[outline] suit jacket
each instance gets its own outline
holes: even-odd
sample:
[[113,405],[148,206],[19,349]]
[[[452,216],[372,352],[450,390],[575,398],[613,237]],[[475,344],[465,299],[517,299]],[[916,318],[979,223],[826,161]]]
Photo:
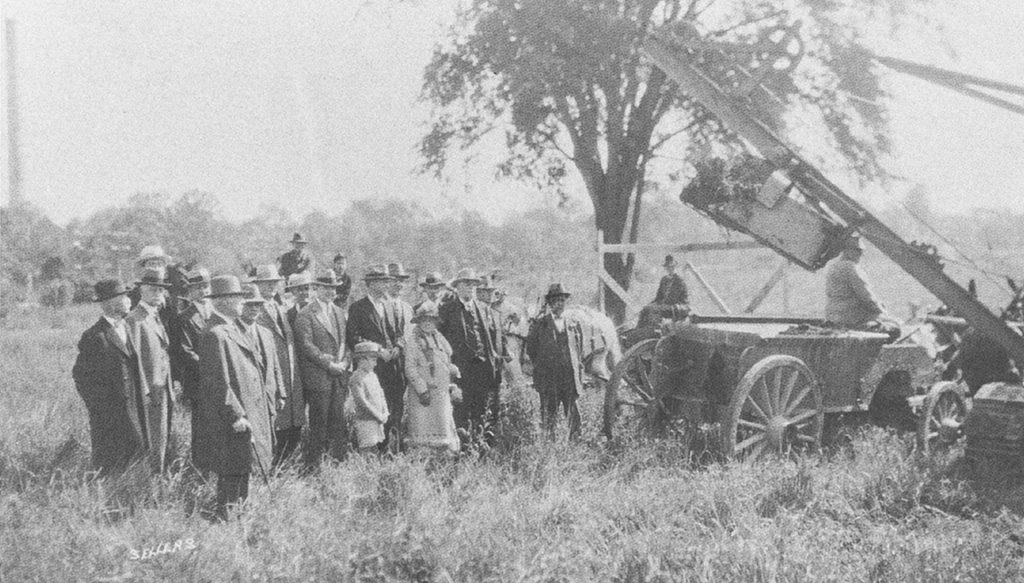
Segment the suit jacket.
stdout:
[[280,430],[304,426],[306,422],[305,403],[300,373],[298,369],[294,332],[283,307],[275,302],[267,302],[255,322],[266,328],[272,335],[276,351],[286,402],[285,408],[277,413],[275,420],[275,429]]
[[348,353],[345,343],[346,333],[346,317],[333,303],[323,304],[318,300],[308,305],[299,312],[295,324],[295,340],[300,357],[299,364],[304,391],[331,391],[337,382],[344,384],[347,379],[329,372],[329,366],[345,359]]
[[[193,442],[193,455],[198,467],[221,474],[234,475],[249,474],[258,463],[268,472],[271,459],[273,434],[271,414],[273,407],[265,391],[265,365],[257,347],[236,321],[229,321],[214,311],[200,339],[199,350],[201,383],[197,401],[201,412],[194,420],[202,425]],[[239,433],[233,432],[232,425],[244,416],[251,423],[252,431]]]
[[[346,343],[351,351],[358,342],[371,341],[379,344],[385,348],[404,347],[401,335],[404,330],[398,330],[393,303],[384,297],[384,318],[380,317],[372,301],[367,295],[349,305]],[[404,391],[405,379],[401,356],[389,362],[379,360],[376,372],[380,382],[388,394]]]
[[[470,315],[461,301],[455,300],[441,305],[439,312],[441,321],[438,327],[451,346],[453,363],[461,368],[466,363],[477,358],[477,349],[472,345],[470,327]],[[473,315],[483,326],[483,333],[480,338],[482,357],[496,373],[500,369],[501,361],[507,353],[504,332],[502,328],[500,314],[485,304],[473,300]]]
[[131,342],[131,335],[127,333],[128,343],[123,343],[106,318],[102,318],[83,333],[78,344],[78,354],[72,370],[72,375],[78,392],[84,401],[89,414],[93,466],[102,471],[115,471],[122,468],[149,447],[146,421],[147,409],[139,388],[140,382],[137,356]]
[[347,303],[351,292],[352,284],[351,276],[347,272],[336,276],[339,283],[335,288],[336,294],[334,304],[339,307],[344,307]]
[[[525,349],[534,365],[534,388],[541,393],[568,394],[577,397],[583,388],[582,373],[583,369],[582,358],[586,351],[583,326],[579,321],[565,318],[565,336],[559,336],[552,314],[548,313],[541,318],[533,322],[528,334]],[[566,375],[571,378],[571,386],[565,386]]]
[[279,272],[281,276],[286,278],[293,274],[311,270],[314,266],[314,257],[308,249],[292,249],[279,257]]
[[190,400],[195,399],[199,384],[199,362],[198,347],[199,339],[207,324],[206,318],[195,303],[190,303],[184,310],[177,315],[171,334],[171,351],[172,365],[181,383],[184,397]]
[[688,303],[688,291],[685,284],[679,274],[673,273],[662,277],[653,303],[658,304],[684,304]]

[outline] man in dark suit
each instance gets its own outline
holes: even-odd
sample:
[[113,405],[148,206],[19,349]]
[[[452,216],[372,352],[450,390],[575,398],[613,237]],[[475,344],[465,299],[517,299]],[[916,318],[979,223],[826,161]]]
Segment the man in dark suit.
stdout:
[[171,285],[164,280],[164,270],[146,269],[136,284],[140,291],[140,302],[125,319],[140,363],[141,392],[147,396],[150,454],[153,471],[161,473],[165,468],[171,429],[172,401],[172,385],[169,335],[159,314],[166,301],[166,291]]
[[672,255],[667,255],[663,266],[666,271],[666,275],[660,280],[655,299],[652,303],[667,305],[688,304],[688,291],[686,286],[682,279],[675,271],[678,264]]
[[400,332],[396,326],[396,318],[393,305],[386,292],[392,279],[385,265],[373,265],[367,269],[364,279],[367,295],[351,304],[348,311],[348,323],[346,343],[350,351],[354,349],[355,345],[362,342],[374,342],[382,346],[376,372],[384,392],[390,414],[385,430],[390,446],[397,445],[391,441],[392,429],[399,425],[404,409],[405,374],[402,365],[402,344]]
[[237,278],[230,275],[212,277],[210,298],[213,310],[199,344],[201,386],[199,392],[200,421],[204,426],[199,433],[203,439],[192,445],[198,466],[214,471],[218,476],[217,491],[217,517],[226,520],[229,508],[247,497],[250,474],[254,471],[266,475],[272,455],[272,409],[265,392],[263,363],[258,350],[240,318],[244,293]]
[[351,277],[347,272],[347,256],[343,253],[338,252],[333,259],[333,270],[339,284],[335,288],[335,294],[334,304],[340,308],[345,308],[348,303],[352,286],[352,281]]
[[130,309],[129,289],[119,280],[109,279],[95,284],[95,301],[100,303],[103,314],[94,325],[84,332],[78,344],[79,351],[72,372],[77,391],[83,399],[89,414],[92,462],[101,475],[118,474],[134,461],[141,458],[148,448],[148,436],[146,422],[146,403],[140,389],[140,375],[137,356],[124,320]]
[[583,371],[582,357],[584,353],[584,333],[580,322],[565,317],[565,307],[570,294],[559,282],[550,286],[545,298],[548,309],[544,315],[533,322],[530,328],[525,348],[534,366],[534,388],[538,391],[540,398],[542,425],[548,439],[554,439],[559,407],[563,408],[568,419],[569,438],[576,441],[580,436],[582,419],[576,402],[583,389],[582,375]]
[[309,406],[309,430],[308,461],[314,466],[319,464],[326,452],[336,459],[343,459],[347,444],[347,433],[344,416],[344,409],[350,361],[349,352],[346,348],[346,316],[333,302],[334,287],[336,283],[333,272],[328,271],[328,275],[318,278],[317,298],[300,311],[295,322],[295,342],[300,355],[299,365],[306,402]]
[[212,310],[206,296],[210,291],[210,274],[208,270],[200,267],[190,273],[188,279],[188,306],[176,316],[170,329],[172,367],[178,376],[182,388],[181,400],[190,409],[190,432],[192,445],[197,441],[196,431],[201,428],[201,423],[197,421],[198,410],[196,406],[200,382],[199,354],[198,353],[199,339],[206,326]]
[[485,421],[493,425],[497,422],[500,404],[499,392],[502,368],[507,356],[500,316],[489,306],[476,300],[476,289],[482,282],[473,269],[461,269],[452,284],[457,296],[453,301],[443,304],[440,308],[441,321],[438,328],[452,347],[452,362],[461,370],[461,377],[456,382],[462,390],[463,397],[462,402],[454,406],[455,423],[461,428],[469,429],[471,425],[479,425]]
[[308,243],[301,234],[296,232],[291,241],[293,249],[285,253],[279,257],[279,271],[282,276],[288,277],[294,274],[313,271],[315,259],[306,247]]

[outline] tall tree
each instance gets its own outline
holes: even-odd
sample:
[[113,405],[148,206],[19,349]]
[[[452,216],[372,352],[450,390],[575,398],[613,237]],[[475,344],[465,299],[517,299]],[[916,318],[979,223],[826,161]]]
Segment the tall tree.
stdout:
[[[890,149],[883,111],[876,105],[884,93],[859,42],[866,23],[893,25],[925,0],[792,0],[784,2],[759,0],[472,0],[460,13],[446,43],[437,47],[425,74],[423,98],[433,105],[431,127],[420,145],[424,170],[443,176],[453,155],[475,151],[487,135],[503,131],[507,153],[497,164],[498,175],[529,181],[566,198],[568,170],[575,167],[593,204],[596,227],[604,232],[607,242],[636,242],[640,232],[640,212],[654,157],[665,147],[680,153],[717,142],[737,147],[740,142],[641,54],[644,38],[659,27],[682,27],[718,41],[750,44],[801,18],[805,58],[791,75],[773,75],[764,81],[782,106],[761,107],[764,121],[779,130],[793,111],[800,111],[805,123],[816,123],[832,149],[863,180],[886,177],[880,161]],[[626,290],[629,286],[634,256],[606,255],[605,268]],[[609,293],[611,315],[621,320],[626,307]]]

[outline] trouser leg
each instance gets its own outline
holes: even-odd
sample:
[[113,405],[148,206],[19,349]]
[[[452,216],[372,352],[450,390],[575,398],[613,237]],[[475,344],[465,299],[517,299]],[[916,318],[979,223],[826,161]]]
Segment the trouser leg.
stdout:
[[550,392],[542,392],[540,395],[540,404],[542,427],[546,437],[550,440],[554,440],[557,423],[558,408],[559,402],[556,395]]
[[576,398],[567,397],[564,402],[564,408],[568,419],[569,437],[570,440],[578,440],[581,436],[581,416],[578,407]]
[[309,439],[306,453],[307,463],[318,465],[327,448],[327,426],[329,407],[330,391],[318,390],[307,390],[306,397],[309,408],[308,416],[309,420]]
[[287,429],[275,430],[276,440],[275,454],[273,464],[276,467],[291,457],[297,449],[301,442],[301,427],[292,427]]
[[229,509],[236,507],[248,497],[249,474],[232,475],[224,474],[218,474],[217,493],[217,517],[222,520],[228,520]]
[[326,434],[328,452],[334,459],[342,460],[347,453],[349,445],[349,434],[344,413],[344,402],[347,395],[346,384],[339,381],[335,383],[335,395],[328,403],[328,408]]

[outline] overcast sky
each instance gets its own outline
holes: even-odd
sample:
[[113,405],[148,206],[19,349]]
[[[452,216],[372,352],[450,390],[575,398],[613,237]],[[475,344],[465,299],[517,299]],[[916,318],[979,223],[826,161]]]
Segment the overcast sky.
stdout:
[[[60,223],[118,202],[139,191],[161,191],[176,195],[195,188],[217,194],[225,217],[242,220],[268,206],[287,208],[295,217],[317,208],[336,214],[348,200],[373,196],[415,197],[435,209],[474,208],[497,220],[510,210],[551,202],[528,188],[492,182],[489,154],[464,182],[446,187],[411,172],[418,161],[414,147],[425,129],[426,107],[416,103],[425,63],[453,13],[454,0],[410,2],[356,1],[252,2],[81,0],[4,0],[4,16],[17,19],[24,195]],[[928,187],[934,203],[961,210],[974,206],[1024,209],[1024,118],[912,79],[892,79],[897,98],[892,114],[899,173]],[[890,54],[1024,85],[1024,2],[1015,0],[961,3],[969,7],[946,16],[957,61],[929,46],[902,41],[878,46]],[[5,123],[3,202],[8,200]]]

